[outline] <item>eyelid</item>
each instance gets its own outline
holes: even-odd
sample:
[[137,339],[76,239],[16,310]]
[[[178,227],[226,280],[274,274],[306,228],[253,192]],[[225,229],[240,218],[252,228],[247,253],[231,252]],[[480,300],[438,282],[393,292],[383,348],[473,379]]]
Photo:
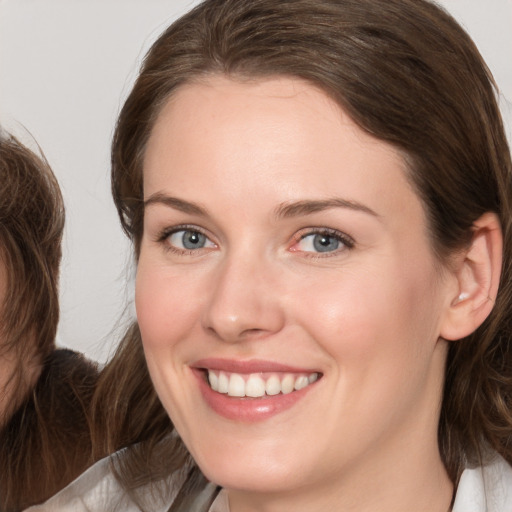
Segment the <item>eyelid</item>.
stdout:
[[216,248],[217,244],[213,241],[211,236],[202,228],[196,225],[186,224],[183,224],[165,228],[158,232],[155,241],[158,243],[163,245],[165,250],[180,255],[191,255],[198,256],[206,251],[214,249],[213,247],[206,247],[195,249],[182,249],[174,246],[169,243],[168,240],[170,236],[181,231],[188,231],[200,233],[208,239]]
[[[291,250],[293,252],[302,253],[305,257],[318,258],[322,258],[335,256],[354,248],[355,244],[355,240],[350,236],[343,232],[332,228],[320,227],[309,227],[301,230],[296,233],[293,238]],[[293,246],[297,244],[305,238],[312,235],[327,235],[336,239],[344,245],[341,248],[323,253],[310,251],[303,251],[299,249],[293,249]]]
[[[304,257],[321,258],[335,256],[352,249],[355,244],[354,239],[345,233],[336,229],[324,227],[308,227],[300,230],[294,234],[291,247],[288,249],[292,252],[302,253]],[[199,226],[192,224],[182,224],[165,228],[158,232],[155,238],[156,242],[162,244],[166,250],[181,255],[191,255],[198,256],[206,251],[217,248],[217,243],[213,240],[211,235],[204,229]],[[323,253],[322,252],[304,251],[293,247],[306,237],[312,235],[326,235],[335,238],[342,244],[341,248]],[[172,235],[181,231],[188,231],[197,232],[205,236],[214,247],[206,247],[194,249],[183,249],[173,246],[168,242],[168,238]]]

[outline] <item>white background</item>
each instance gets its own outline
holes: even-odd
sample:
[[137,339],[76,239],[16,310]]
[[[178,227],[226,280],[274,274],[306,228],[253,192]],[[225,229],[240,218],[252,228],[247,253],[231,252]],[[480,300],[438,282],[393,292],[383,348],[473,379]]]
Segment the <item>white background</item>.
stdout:
[[[103,361],[118,339],[114,328],[131,299],[133,282],[129,248],[121,232],[110,194],[109,169],[109,146],[116,115],[134,79],[141,58],[151,43],[170,22],[198,2],[187,0],[0,0],[0,123],[27,142],[27,129],[43,149],[59,180],[65,199],[67,214],[61,284],[61,320],[58,338],[59,344],[83,351],[92,358]],[[510,135],[512,88],[512,0],[442,0],[442,4],[464,25],[474,39],[492,71],[503,95],[503,105]],[[133,314],[132,308],[128,308],[127,315]]]

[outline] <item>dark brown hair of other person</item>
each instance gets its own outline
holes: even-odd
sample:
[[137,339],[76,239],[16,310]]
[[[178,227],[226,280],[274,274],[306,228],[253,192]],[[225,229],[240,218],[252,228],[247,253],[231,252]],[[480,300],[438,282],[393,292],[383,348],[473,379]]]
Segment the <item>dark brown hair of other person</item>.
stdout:
[[0,263],[2,267],[2,298],[0,306],[0,358],[8,363],[1,393],[3,406],[0,413],[0,512],[15,512],[45,500],[70,482],[92,462],[89,416],[89,406],[97,378],[97,366],[72,350],[55,350],[55,338],[59,316],[58,281],[64,218],[63,201],[57,181],[44,157],[39,157],[10,135],[0,133]]
[[[451,16],[433,3],[423,0],[210,0],[204,2],[169,27],[154,44],[144,60],[140,74],[120,114],[112,145],[112,181],[113,195],[124,230],[133,242],[137,259],[143,231],[143,162],[145,147],[160,110],[180,86],[213,74],[247,81],[277,76],[298,77],[316,86],[331,96],[363,130],[401,150],[409,164],[410,178],[427,211],[432,244],[440,261],[470,242],[474,221],[486,212],[496,212],[501,222],[504,245],[501,285],[493,311],[481,327],[462,342],[450,343],[439,429],[439,449],[451,480],[456,484],[466,464],[478,463],[489,445],[512,464],[512,341],[510,323],[512,316],[512,177],[511,159],[496,98],[496,89],[492,76],[472,40]],[[135,324],[128,332],[102,377],[97,398],[99,427],[95,436],[96,449],[103,454],[135,441],[143,443],[125,453],[117,466],[118,474],[127,489],[133,489],[183,465],[185,451],[176,438],[168,434],[174,429],[158,400],[147,371],[138,328]],[[160,457],[167,467],[147,467],[157,445],[167,438],[168,450],[159,445]]]

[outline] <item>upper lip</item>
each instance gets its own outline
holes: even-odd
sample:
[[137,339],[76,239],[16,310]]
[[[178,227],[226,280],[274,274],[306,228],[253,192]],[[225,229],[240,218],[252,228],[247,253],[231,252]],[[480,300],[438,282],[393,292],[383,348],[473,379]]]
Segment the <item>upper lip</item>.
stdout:
[[243,360],[216,358],[206,358],[194,362],[191,366],[195,368],[222,371],[233,373],[245,374],[258,373],[267,373],[271,372],[280,373],[321,373],[316,370],[309,368],[301,368],[270,361],[256,359],[248,360]]

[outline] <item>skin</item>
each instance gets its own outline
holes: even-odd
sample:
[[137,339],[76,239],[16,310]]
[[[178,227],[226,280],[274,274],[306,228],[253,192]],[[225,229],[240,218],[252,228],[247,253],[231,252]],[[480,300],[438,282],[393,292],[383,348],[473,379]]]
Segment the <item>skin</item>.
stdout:
[[[437,261],[432,250],[423,206],[407,180],[405,159],[393,147],[366,134],[324,93],[303,81],[287,78],[245,82],[214,76],[207,81],[184,85],[162,109],[149,139],[144,162],[145,220],[136,283],[136,306],[147,362],[158,395],[190,451],[207,477],[226,488],[232,512],[265,511],[447,511],[454,491],[440,459],[436,438],[447,346],[441,335],[450,320],[449,310],[460,292],[457,275]],[[239,361],[265,360],[321,372],[321,377],[293,407],[260,421],[236,421],[217,414],[205,402],[192,367],[203,358],[220,358]],[[329,252],[317,253],[311,243],[315,233],[327,229],[350,241]],[[207,235],[204,247],[186,251],[180,245],[183,226]],[[276,210],[301,201],[328,201],[334,198],[346,201],[315,211],[311,208],[287,209],[287,215],[276,216]],[[161,199],[169,196],[201,207],[201,212]]]

